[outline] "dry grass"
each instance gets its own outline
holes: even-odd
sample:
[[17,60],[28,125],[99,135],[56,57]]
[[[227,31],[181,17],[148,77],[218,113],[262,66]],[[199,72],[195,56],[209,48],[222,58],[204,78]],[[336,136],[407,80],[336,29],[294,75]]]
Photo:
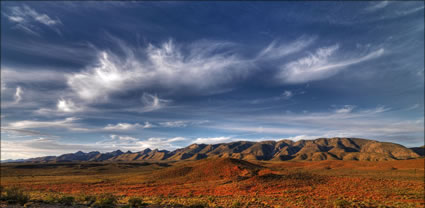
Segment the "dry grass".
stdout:
[[255,164],[237,160],[206,160],[165,164],[92,163],[44,165],[38,164],[2,165],[1,170],[2,175],[1,184],[5,187],[19,187],[27,192],[32,200],[42,200],[46,201],[60,199],[71,201],[70,197],[75,197],[73,203],[88,205],[90,200],[94,203],[101,194],[113,194],[117,199],[116,203],[121,205],[128,204],[128,199],[136,197],[148,205],[202,207],[386,207],[424,207],[424,159],[400,161],[376,162],[341,161],[301,162],[259,162]]

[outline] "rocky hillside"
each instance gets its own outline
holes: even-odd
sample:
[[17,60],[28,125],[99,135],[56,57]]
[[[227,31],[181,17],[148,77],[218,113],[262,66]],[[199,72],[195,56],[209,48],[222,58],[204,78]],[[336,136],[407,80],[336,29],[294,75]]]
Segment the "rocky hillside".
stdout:
[[79,152],[57,156],[52,156],[36,158],[27,160],[27,162],[54,162],[77,161],[166,161],[197,160],[207,158],[232,158],[246,160],[260,160],[283,161],[291,160],[298,161],[342,160],[379,161],[407,159],[421,157],[415,151],[398,144],[357,138],[321,138],[314,140],[302,140],[295,142],[290,140],[272,141],[253,142],[241,141],[228,143],[214,144],[194,144],[174,151],[145,149],[139,152],[123,152],[119,150],[109,153],[91,152],[87,153]]

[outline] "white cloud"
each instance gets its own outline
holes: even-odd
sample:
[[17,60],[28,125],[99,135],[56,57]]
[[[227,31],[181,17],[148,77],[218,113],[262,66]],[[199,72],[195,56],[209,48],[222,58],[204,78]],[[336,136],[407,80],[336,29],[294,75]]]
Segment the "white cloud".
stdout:
[[26,129],[47,128],[65,128],[70,130],[81,131],[86,131],[89,129],[85,128],[79,127],[76,122],[80,118],[70,117],[69,117],[62,120],[44,121],[26,120],[13,122],[8,124],[5,128],[18,129]]
[[416,7],[400,11],[396,11],[396,14],[400,16],[408,15],[419,11],[424,9],[425,8],[423,5],[419,7]]
[[[290,140],[294,141],[305,140],[311,140],[319,138],[329,137],[330,136],[325,136],[321,135],[323,136],[306,135],[298,135],[296,136],[288,137],[277,139],[280,140]],[[333,134],[331,137],[335,137]]]
[[91,151],[95,150],[100,147],[79,144],[63,143],[55,139],[41,137],[39,138],[21,141],[19,140],[11,140],[1,139],[1,156],[2,160],[7,159],[23,159],[37,157],[63,154],[73,152],[80,150],[85,151]]
[[14,95],[15,103],[15,104],[19,103],[22,99],[23,90],[22,89],[19,85],[16,89],[16,91]]
[[148,122],[143,123],[145,124],[134,123],[136,124],[124,123],[119,123],[115,125],[109,124],[103,128],[106,130],[130,130],[139,128],[143,129],[148,128],[153,128],[154,126],[154,125]]
[[287,90],[285,90],[282,94],[283,99],[290,99],[293,95],[293,93],[291,91]]
[[351,113],[352,111],[355,107],[356,106],[350,105],[346,105],[343,107],[335,110],[336,113]]
[[59,99],[57,105],[57,109],[59,112],[63,112],[70,113],[81,111],[84,110],[81,108],[76,106],[73,101],[69,99],[67,100],[63,99]]
[[365,8],[365,11],[370,12],[376,11],[384,8],[389,5],[389,1],[386,0],[382,1],[376,2],[372,2],[371,1],[370,6],[369,6]]
[[122,65],[118,63],[114,63],[106,52],[102,52],[99,57],[99,65],[96,66],[86,71],[69,75],[67,83],[82,99],[89,100],[101,99],[105,100],[109,93],[123,89],[126,84],[140,75],[134,74],[126,68],[128,68],[135,63],[126,63]]
[[[136,50],[125,45],[120,42],[120,45],[126,53],[125,57],[119,57],[109,52],[101,52],[98,58],[98,65],[87,68],[87,70],[68,76],[68,84],[82,99],[91,101],[96,100],[106,100],[111,93],[137,88],[141,90],[154,87],[163,88],[174,91],[179,90],[183,88],[187,91],[212,90],[221,88],[223,84],[230,82],[233,78],[242,76],[243,72],[243,61],[241,60],[228,49],[228,44],[220,42],[196,42],[184,47],[177,46],[174,42],[170,40],[157,47],[151,44],[143,50],[142,54],[136,54]],[[140,56],[145,56],[142,58],[135,58]],[[183,50],[188,52],[182,53]]]
[[34,83],[47,82],[64,82],[65,80],[65,75],[63,75],[67,73],[57,71],[49,70],[41,70],[35,69],[27,70],[17,69],[13,69],[6,67],[2,67],[1,72],[1,80],[2,84],[7,82],[8,83],[15,83],[20,82],[31,83],[36,82]]
[[7,89],[6,83],[2,80],[1,81],[1,90],[2,92]]
[[[344,106],[342,109],[325,112],[293,113],[266,115],[244,115],[234,118],[230,115],[227,121],[210,127],[216,129],[262,135],[267,134],[273,134],[280,137],[295,137],[292,135],[303,135],[311,137],[333,137],[337,136],[356,137],[360,137],[372,139],[390,139],[404,137],[411,135],[423,135],[424,128],[423,123],[423,117],[410,120],[395,118],[390,118],[387,116],[396,113],[386,106],[380,106],[370,109],[358,109],[353,112],[354,106]],[[398,113],[402,113],[405,109],[400,109]],[[251,121],[255,121],[254,125]]]
[[416,104],[412,105],[405,109],[405,110],[410,111],[408,110],[413,110],[418,108],[421,106],[419,104]]
[[144,93],[141,98],[141,100],[144,106],[142,107],[141,111],[144,112],[148,112],[158,110],[166,106],[167,104],[167,103],[171,102],[170,100],[162,99],[157,96],[158,95],[153,95],[148,93]]
[[193,143],[202,144],[211,144],[224,143],[232,141],[232,137],[206,137],[202,138],[197,138],[197,139],[193,141]]
[[52,29],[59,33],[60,33],[58,29],[53,26],[55,26],[63,23],[57,18],[55,20],[46,14],[40,13],[26,5],[21,6],[23,7],[15,6],[9,8],[10,13],[2,13],[11,22],[15,23],[16,28],[20,29],[26,32],[31,34],[38,35],[37,29],[38,31],[39,29],[37,25],[33,23],[38,23],[47,26]]
[[182,147],[178,144],[189,140],[183,137],[161,138],[152,137],[144,140],[129,136],[121,135],[110,135],[110,138],[94,143],[85,144],[77,143],[70,143],[70,142],[58,139],[42,137],[24,140],[20,139],[20,140],[1,139],[1,160],[10,159],[14,159],[29,158],[45,156],[59,155],[78,151],[82,151],[86,152],[93,151],[107,152],[114,151],[119,149],[123,151],[141,151],[146,148],[157,149],[164,149],[171,150]]
[[257,59],[276,59],[281,58],[294,53],[299,52],[309,46],[314,42],[316,38],[314,37],[302,37],[297,40],[290,43],[284,44],[278,44],[277,41],[274,41],[265,48],[258,54]]
[[185,127],[195,125],[200,125],[210,122],[207,120],[189,121],[187,120],[180,120],[178,121],[171,121],[161,122],[158,124],[162,127],[172,127],[170,128],[179,127]]
[[336,60],[335,53],[339,48],[338,44],[327,47],[319,48],[315,53],[310,55],[288,63],[284,65],[278,75],[278,77],[282,82],[287,83],[304,83],[310,81],[318,80],[327,78],[336,74],[342,69],[346,67],[366,61],[380,56],[384,53],[384,49],[380,49],[369,53],[369,54],[360,57],[341,60]]
[[165,149],[170,150],[182,147],[175,143],[186,141],[187,139],[183,137],[166,138],[152,137],[145,140],[135,138],[130,136],[110,135],[110,139],[103,140],[96,143],[98,145],[102,146],[106,146],[117,149],[136,151],[140,151],[147,148],[154,149]]
[[169,121],[165,122],[161,122],[160,125],[164,127],[185,127],[189,124],[188,123],[187,121]]

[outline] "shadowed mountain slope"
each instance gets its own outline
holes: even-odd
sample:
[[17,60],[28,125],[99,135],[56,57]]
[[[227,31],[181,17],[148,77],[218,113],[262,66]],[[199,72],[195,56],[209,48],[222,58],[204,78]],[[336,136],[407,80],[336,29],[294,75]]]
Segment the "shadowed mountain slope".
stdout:
[[193,144],[186,147],[172,151],[146,149],[139,152],[123,152],[119,150],[113,152],[107,153],[94,152],[84,153],[80,151],[75,153],[61,155],[57,157],[53,156],[29,159],[25,161],[29,162],[50,162],[73,161],[168,161],[197,160],[207,158],[232,158],[242,160],[263,160],[284,161],[288,160],[301,161],[343,160],[376,161],[380,161],[406,159],[416,158],[423,154],[423,149],[414,148],[410,149],[398,144],[357,138],[321,138],[314,140],[301,140],[296,142],[289,140],[252,142],[244,141],[216,144]]
[[423,157],[424,155],[425,157],[425,144],[424,146],[418,147],[409,148],[412,150],[412,151]]

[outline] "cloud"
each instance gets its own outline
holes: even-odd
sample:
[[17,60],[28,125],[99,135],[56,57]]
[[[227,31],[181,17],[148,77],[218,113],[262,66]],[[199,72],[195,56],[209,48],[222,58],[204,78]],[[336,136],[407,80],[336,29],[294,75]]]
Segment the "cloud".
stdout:
[[70,113],[82,111],[83,109],[84,108],[77,107],[72,100],[68,99],[68,100],[63,99],[59,99],[57,103],[57,110],[60,112]]
[[50,70],[41,70],[32,68],[31,70],[12,69],[7,67],[3,67],[1,71],[1,82],[4,83],[29,83],[52,82],[64,82],[65,80],[65,75],[66,73],[58,71]]
[[9,8],[9,13],[4,12],[3,15],[11,22],[15,24],[16,28],[20,29],[26,32],[31,34],[38,35],[39,27],[35,23],[47,26],[60,34],[60,31],[54,27],[63,23],[58,18],[54,19],[46,14],[40,13],[26,5],[20,6],[22,7],[16,6]]
[[123,89],[125,85],[136,77],[141,75],[134,74],[130,71],[126,69],[133,63],[128,63],[121,66],[117,63],[114,63],[106,52],[102,52],[99,57],[99,64],[96,66],[86,71],[69,75],[67,83],[80,97],[85,100],[106,99],[109,93]]
[[188,121],[168,121],[166,122],[161,122],[160,125],[164,127],[186,127],[188,125]]
[[119,42],[120,47],[125,51],[125,57],[120,57],[110,52],[104,51],[99,53],[98,60],[98,64],[90,67],[86,70],[70,75],[67,82],[71,89],[78,94],[80,98],[90,101],[99,100],[106,100],[108,96],[116,92],[134,89],[146,90],[153,87],[176,91],[182,90],[196,92],[196,91],[220,89],[222,85],[243,74],[241,65],[242,61],[227,48],[229,44],[221,42],[204,41],[200,41],[184,46],[178,46],[171,40],[164,43],[159,47],[149,44],[148,47],[141,50],[132,48]]
[[171,121],[161,122],[160,121],[159,126],[164,127],[172,127],[170,128],[185,127],[195,125],[199,125],[204,124],[209,122],[208,120],[190,121],[186,121],[181,120],[177,121]]
[[396,14],[399,16],[403,16],[411,14],[419,11],[424,9],[425,8],[423,5],[419,7],[416,7],[400,11],[396,11]]
[[57,109],[41,108],[35,111],[36,114],[47,115],[52,115],[56,114],[60,115],[64,115],[81,112],[85,112],[89,110],[89,108],[84,106],[77,106],[71,99],[67,99],[61,98],[57,101],[56,108]]
[[167,103],[171,102],[170,100],[162,99],[157,96],[158,95],[153,95],[148,93],[144,93],[141,98],[141,100],[144,105],[141,111],[144,112],[148,112],[158,110],[166,106],[167,104]]
[[15,136],[24,136],[22,137],[31,136],[47,136],[54,137],[51,135],[47,134],[37,131],[22,129],[16,129],[4,127],[1,127],[1,133],[10,133],[14,135]]
[[65,128],[70,130],[81,131],[86,131],[89,129],[85,128],[79,127],[76,122],[80,118],[70,117],[69,117],[62,120],[44,121],[25,120],[13,122],[8,124],[9,125],[5,127],[7,128],[16,129],[28,129],[47,128]]
[[418,108],[421,106],[419,104],[416,104],[412,105],[405,109],[407,111],[413,110]]
[[346,105],[343,107],[335,110],[336,113],[348,113],[352,112],[352,110],[356,107],[353,105]]
[[4,80],[1,80],[1,81],[1,91],[3,91],[7,89],[6,83],[2,81]]
[[85,151],[92,151],[99,147],[77,144],[63,143],[55,139],[41,137],[34,139],[26,140],[22,141],[1,139],[1,144],[2,147],[1,156],[2,159],[23,159],[37,157],[53,155],[58,155],[76,151],[80,150]]
[[128,150],[135,151],[140,151],[147,148],[154,149],[166,149],[170,150],[182,147],[176,143],[187,141],[187,138],[181,137],[164,138],[154,137],[149,138],[144,140],[129,136],[114,135],[110,135],[110,139],[103,140],[96,143],[97,145],[106,146],[116,149]]
[[20,102],[22,99],[23,90],[22,89],[19,85],[16,89],[16,91],[14,95],[14,99],[15,99],[14,103],[16,104]]
[[[396,118],[389,118],[386,116],[396,113],[386,106],[379,106],[375,108],[365,109],[358,109],[353,106],[345,106],[339,109],[328,112],[292,113],[267,115],[245,116],[239,116],[238,118],[230,119],[226,122],[209,126],[211,128],[235,132],[252,133],[263,135],[272,134],[280,137],[284,136],[289,137],[294,137],[291,135],[304,135],[314,137],[332,137],[336,136],[359,137],[374,139],[392,139],[397,136],[404,137],[411,135],[423,135],[424,128],[423,123],[423,117],[409,120]],[[406,109],[401,109],[399,113],[402,113]],[[254,125],[251,121],[256,121]]]
[[289,90],[285,90],[282,94],[283,95],[281,95],[283,99],[290,99],[293,95],[294,94],[290,91]]
[[103,128],[106,130],[132,130],[138,128],[144,129],[147,128],[153,128],[154,126],[154,125],[148,122],[143,123],[145,124],[134,123],[136,124],[124,123],[119,123],[115,125],[109,124]]
[[315,37],[302,37],[290,43],[282,44],[278,44],[278,42],[274,41],[265,48],[257,55],[257,59],[262,59],[260,60],[269,59],[276,59],[281,58],[294,53],[299,52],[304,49],[311,45],[316,39]]
[[384,8],[388,6],[389,3],[390,2],[385,0],[383,1],[370,3],[370,6],[366,7],[365,10],[365,11],[369,12],[373,12]]
[[205,137],[203,138],[198,138],[193,141],[193,143],[202,144],[211,144],[224,143],[232,141],[232,137]]
[[317,49],[315,53],[310,55],[288,63],[283,66],[276,77],[282,81],[280,82],[292,84],[297,83],[303,83],[316,80],[324,79],[334,75],[340,71],[340,70],[352,65],[360,63],[380,56],[385,52],[382,48],[359,57],[342,60],[337,60],[337,57],[335,57],[335,52],[339,49],[339,45],[337,44],[328,47],[324,47]]
[[71,152],[82,151],[86,152],[93,151],[107,152],[114,151],[119,149],[125,151],[129,150],[132,151],[141,151],[147,148],[156,149],[164,149],[171,150],[182,147],[181,145],[186,146],[185,142],[189,140],[184,137],[178,137],[164,138],[152,137],[144,140],[129,136],[123,135],[113,135],[106,139],[95,143],[84,144],[80,143],[74,143],[60,139],[41,137],[24,140],[11,140],[2,138],[1,143],[2,150],[1,155],[2,160],[9,159],[17,159],[66,154]]

